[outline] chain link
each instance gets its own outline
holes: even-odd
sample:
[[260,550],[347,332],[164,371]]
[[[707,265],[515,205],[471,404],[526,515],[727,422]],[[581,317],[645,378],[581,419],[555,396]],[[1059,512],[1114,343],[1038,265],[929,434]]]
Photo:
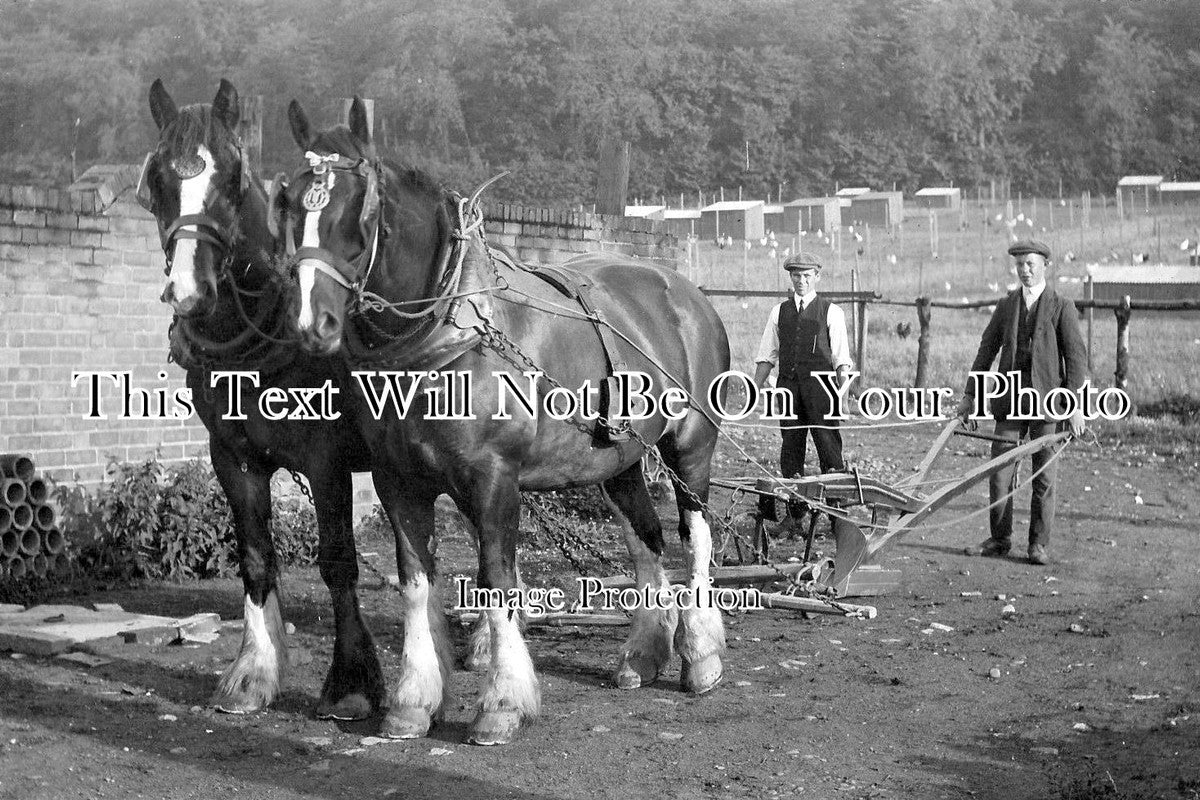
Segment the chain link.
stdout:
[[[380,588],[391,585],[399,593],[403,593],[398,583],[393,585],[386,574],[362,555],[355,549],[356,560],[380,581]],[[290,475],[304,497],[315,511],[316,507],[315,501],[310,488],[304,478],[297,470],[288,468]]]
[[[627,435],[642,447],[653,462],[657,470],[668,477],[677,491],[681,490],[690,501],[718,527],[718,539],[722,545],[722,553],[730,536],[746,547],[747,551],[762,557],[762,552],[740,534],[732,524],[736,502],[731,502],[729,510],[724,516],[717,515],[707,502],[701,499],[675,471],[665,463],[657,448],[626,423],[615,427],[604,415],[599,415],[595,422],[612,432]],[[500,357],[519,370],[537,372],[554,388],[564,388],[562,384],[539,368],[535,361],[489,319],[483,321],[483,344],[497,353]],[[595,435],[595,430],[580,419],[573,417],[564,421],[589,436]],[[790,581],[790,577],[773,565],[781,580]],[[713,566],[721,566],[715,562],[716,549],[710,559]]]

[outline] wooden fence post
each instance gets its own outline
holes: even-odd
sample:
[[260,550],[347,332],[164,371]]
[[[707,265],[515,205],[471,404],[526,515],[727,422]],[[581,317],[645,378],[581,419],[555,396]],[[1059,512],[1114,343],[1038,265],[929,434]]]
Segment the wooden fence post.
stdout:
[[857,302],[860,308],[858,316],[858,323],[856,347],[856,368],[860,374],[860,387],[865,386],[866,374],[865,363],[867,350],[866,343],[868,328],[867,320],[869,304],[865,299]]
[[931,299],[927,297],[917,297],[916,304],[919,327],[917,365],[914,387],[924,387],[926,379],[928,356],[930,341],[929,333],[931,322]]
[[[860,331],[859,327],[860,311],[859,303],[855,300],[852,306],[852,316],[851,325],[857,336],[859,335]],[[856,266],[851,268],[850,283],[850,292],[855,293],[859,290],[857,265],[859,256],[856,251],[855,258],[855,262]],[[856,350],[857,348],[857,339],[856,341]]]
[[1127,295],[1122,298],[1120,306],[1114,309],[1117,323],[1117,342],[1116,363],[1114,376],[1115,380],[1114,387],[1126,392],[1128,383],[1127,378],[1129,359],[1130,342],[1129,335],[1129,325],[1131,314],[1131,297]]
[[[630,142],[607,139],[601,145],[598,168],[596,213],[624,216],[628,188],[630,165]],[[719,211],[716,215],[718,228],[717,235],[719,235]]]
[[1094,307],[1091,303],[1095,300],[1093,275],[1089,273],[1086,283],[1086,294],[1089,305],[1087,311],[1087,368],[1089,377],[1092,375],[1094,367],[1093,356],[1093,341]]

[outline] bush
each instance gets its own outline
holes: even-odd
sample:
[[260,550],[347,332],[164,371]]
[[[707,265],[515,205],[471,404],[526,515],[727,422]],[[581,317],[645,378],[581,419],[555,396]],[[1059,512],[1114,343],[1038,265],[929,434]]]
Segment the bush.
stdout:
[[[94,496],[78,487],[56,487],[54,496],[62,509],[63,528],[79,546],[78,564],[87,572],[121,578],[142,578],[180,580],[233,575],[237,566],[236,536],[229,505],[209,464],[196,460],[172,469],[163,466],[154,456],[136,464],[111,460],[107,468],[109,480]],[[318,537],[313,509],[301,498],[287,498],[278,503],[271,521],[271,532],[281,564],[308,565],[316,560]]]

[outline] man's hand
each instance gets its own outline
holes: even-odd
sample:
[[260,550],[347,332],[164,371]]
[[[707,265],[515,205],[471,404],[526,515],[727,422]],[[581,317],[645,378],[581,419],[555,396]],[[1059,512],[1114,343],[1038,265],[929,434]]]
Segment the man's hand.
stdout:
[[978,428],[978,421],[969,418],[971,412],[974,406],[974,398],[965,395],[960,401],[956,410],[956,415],[966,428],[973,431]]
[[755,388],[761,390],[764,386],[774,366],[771,362],[760,361],[756,363],[754,379]]
[[1086,429],[1086,423],[1082,408],[1075,411],[1069,419],[1069,429],[1072,435],[1077,438],[1082,436]]

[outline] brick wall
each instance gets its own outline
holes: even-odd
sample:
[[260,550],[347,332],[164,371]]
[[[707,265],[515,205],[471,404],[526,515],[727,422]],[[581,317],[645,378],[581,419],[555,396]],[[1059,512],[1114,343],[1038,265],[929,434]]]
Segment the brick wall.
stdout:
[[538,264],[553,264],[560,263],[575,255],[602,250],[652,262],[675,269],[685,263],[686,253],[680,249],[676,235],[667,232],[666,224],[662,221],[522,206],[504,203],[484,203],[485,227],[489,240],[515,250],[522,262]]
[[[110,458],[138,461],[156,452],[167,463],[207,456],[207,434],[198,420],[120,419],[121,393],[110,381],[102,380],[104,419],[87,419],[89,396],[84,384],[71,385],[74,370],[130,372],[133,386],[163,392],[167,398],[183,386],[183,370],[167,361],[168,308],[158,300],[163,286],[163,259],[153,218],[131,201],[138,170],[135,166],[96,166],[68,189],[0,185],[0,453],[30,453],[39,469],[58,481],[97,485]],[[512,249],[529,263],[560,263],[579,253],[606,250],[674,267],[684,259],[674,236],[666,233],[661,222],[493,203],[485,209],[488,237]],[[367,512],[374,499],[367,474],[355,479],[356,515]]]

